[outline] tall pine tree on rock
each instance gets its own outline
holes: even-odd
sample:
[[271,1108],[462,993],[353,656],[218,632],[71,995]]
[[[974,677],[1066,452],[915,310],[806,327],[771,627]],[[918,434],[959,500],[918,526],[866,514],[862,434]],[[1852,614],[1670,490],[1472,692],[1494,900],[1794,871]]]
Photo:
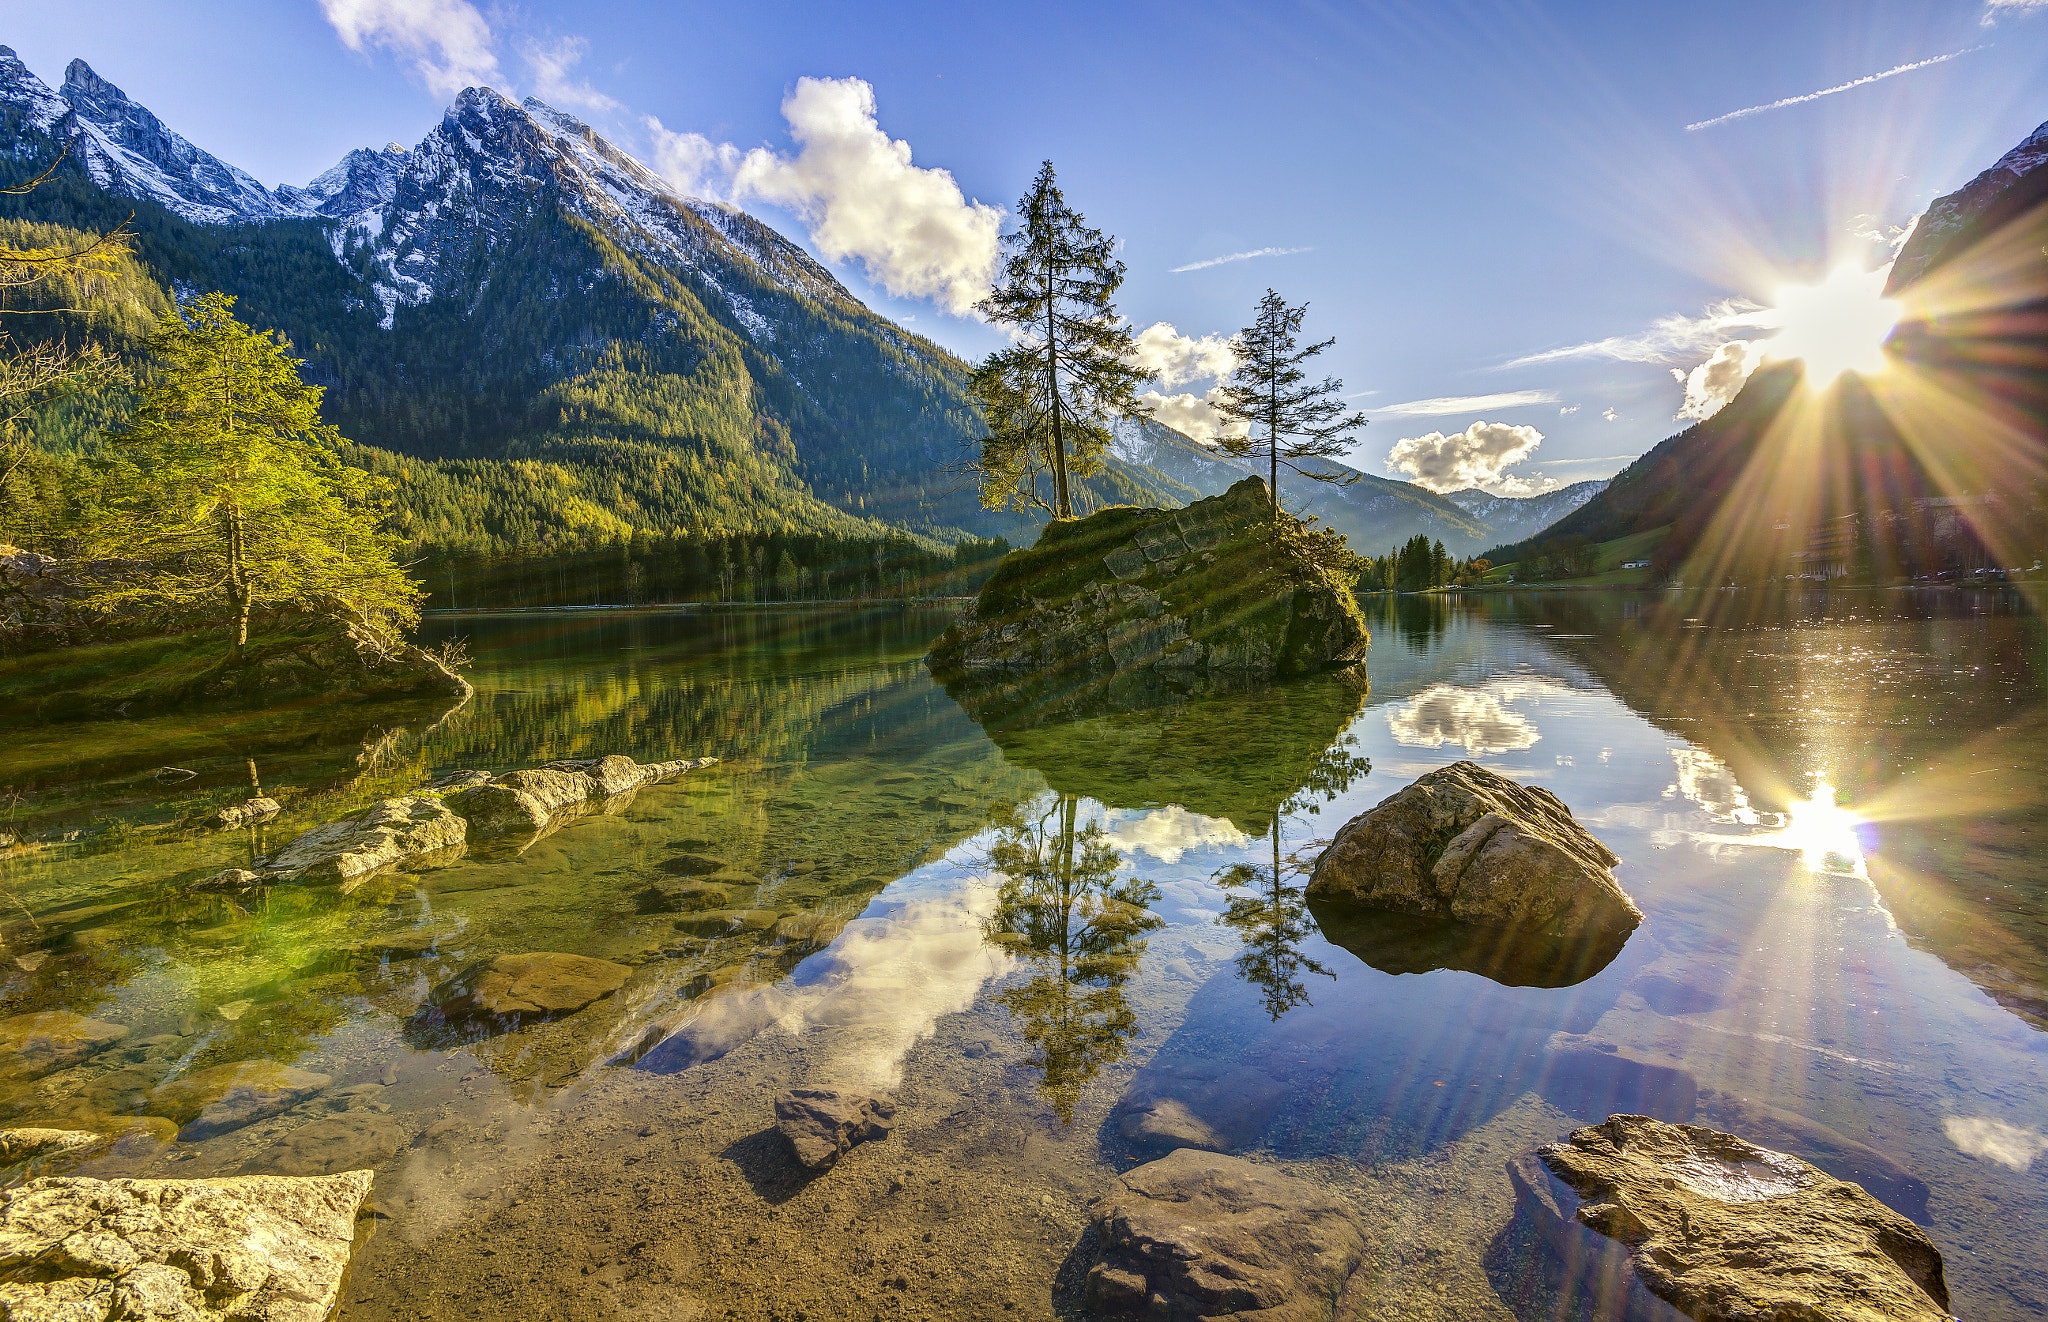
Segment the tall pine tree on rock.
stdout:
[[[1022,226],[1003,240],[1005,252],[994,288],[977,306],[992,322],[1012,329],[1017,343],[990,355],[972,374],[970,385],[988,424],[976,464],[984,507],[1041,508],[1058,520],[1074,517],[1069,479],[1099,471],[1113,420],[1138,412],[1135,391],[1146,375],[1131,363],[1133,340],[1129,326],[1116,311],[1112,299],[1126,272],[1110,237],[1088,226],[1064,199],[1049,160],[1018,205]],[[1051,477],[1051,498],[1040,491],[1040,480]]]
[[1215,406],[1229,424],[1218,442],[1229,453],[1242,458],[1265,454],[1269,468],[1269,492],[1273,501],[1275,528],[1280,524],[1278,470],[1283,465],[1304,477],[1327,482],[1352,482],[1357,477],[1301,462],[1337,458],[1352,444],[1351,432],[1368,424],[1362,412],[1347,413],[1341,398],[1342,381],[1329,377],[1311,384],[1303,366],[1334,344],[1334,338],[1302,346],[1299,339],[1308,304],[1290,306],[1270,287],[1259,303],[1253,324],[1232,337],[1237,363],[1215,398]]

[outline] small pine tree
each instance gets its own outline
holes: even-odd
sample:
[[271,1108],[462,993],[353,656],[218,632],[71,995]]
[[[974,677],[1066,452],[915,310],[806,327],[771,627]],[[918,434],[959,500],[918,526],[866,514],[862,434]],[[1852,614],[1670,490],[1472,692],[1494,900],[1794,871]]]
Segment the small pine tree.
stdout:
[[1332,377],[1310,384],[1303,365],[1333,345],[1334,338],[1303,346],[1298,341],[1308,305],[1290,306],[1270,288],[1259,303],[1254,322],[1232,338],[1237,364],[1223,384],[1215,407],[1231,423],[1244,425],[1242,435],[1228,429],[1218,441],[1229,454],[1244,457],[1265,453],[1276,529],[1280,519],[1278,473],[1281,466],[1316,481],[1351,483],[1357,478],[1303,465],[1302,461],[1338,457],[1352,444],[1351,432],[1368,424],[1362,412],[1347,413],[1341,398],[1342,382]]
[[130,427],[109,437],[88,517],[88,543],[97,553],[129,563],[93,590],[89,603],[105,611],[162,608],[217,619],[231,635],[231,665],[245,660],[251,614],[258,609],[291,609],[340,616],[392,642],[415,624],[421,590],[395,558],[397,539],[379,528],[389,510],[391,483],[341,461],[342,436],[320,418],[321,387],[302,382],[288,342],[273,332],[253,330],[233,317],[233,298],[215,292],[164,314],[148,344],[155,367]]
[[[992,353],[972,374],[969,387],[982,408],[987,427],[977,463],[982,504],[988,508],[1040,508],[1061,519],[1073,517],[1071,478],[1099,471],[1113,420],[1138,412],[1135,391],[1146,375],[1131,362],[1134,338],[1111,301],[1126,274],[1111,238],[1091,227],[1066,202],[1048,160],[1018,206],[1023,225],[1002,241],[1006,250],[994,288],[978,307],[992,322],[1011,329],[1018,339],[1012,347]],[[1039,492],[1039,477],[1050,474],[1053,490],[1049,499]]]

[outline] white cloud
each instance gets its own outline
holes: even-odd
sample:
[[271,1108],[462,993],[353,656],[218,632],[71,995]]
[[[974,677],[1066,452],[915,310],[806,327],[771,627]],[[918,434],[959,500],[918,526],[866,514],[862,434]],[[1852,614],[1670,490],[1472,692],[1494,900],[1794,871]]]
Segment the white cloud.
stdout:
[[1502,705],[1503,694],[1438,682],[1387,714],[1390,731],[1399,744],[1433,748],[1453,743],[1472,753],[1500,753],[1525,749],[1540,741],[1540,732],[1529,718]]
[[1144,328],[1135,335],[1132,361],[1170,390],[1199,380],[1217,378],[1232,372],[1237,362],[1228,337],[1212,334],[1197,338],[1184,335],[1169,323],[1161,321]]
[[2037,1131],[1990,1118],[1950,1116],[1944,1119],[1943,1128],[1946,1135],[1959,1149],[1971,1156],[1991,1161],[2019,1172],[2028,1170],[2034,1158],[2048,1151],[2048,1139]]
[[1313,251],[1307,247],[1266,247],[1258,249],[1237,252],[1169,268],[1170,273],[1187,273],[1264,257],[1292,255]]
[[1186,852],[1243,845],[1248,838],[1228,819],[1206,817],[1175,804],[1162,809],[1146,811],[1112,811],[1106,818],[1105,838],[1125,854],[1143,852],[1168,865],[1178,865]]
[[1139,394],[1139,402],[1154,419],[1203,444],[1211,444],[1222,434],[1242,434],[1245,425],[1239,422],[1227,423],[1215,404],[1221,387],[1213,387],[1204,395],[1198,396],[1192,393],[1166,394],[1150,390]]
[[1451,416],[1559,403],[1558,392],[1550,390],[1523,390],[1471,396],[1441,397],[1410,401],[1377,408],[1370,412],[1399,416]]
[[[1886,70],[1812,92],[1784,98],[1769,103],[1752,106],[1686,125],[1686,131],[1693,132],[1775,110],[1814,101],[1880,81],[1908,72],[1944,63],[1983,48],[1979,45],[1919,61],[1901,64]],[[2014,7],[2035,7],[2045,0],[1989,0],[1993,10],[2002,4]],[[1992,22],[1992,13],[1988,9],[1983,21],[1988,25]]]
[[1476,421],[1463,431],[1447,435],[1439,431],[1397,441],[1387,456],[1388,469],[1408,474],[1416,484],[1432,491],[1446,492],[1475,487],[1506,495],[1499,489],[1505,480],[1502,469],[1530,458],[1544,437],[1536,428],[1524,425]]
[[2048,9],[2048,0],[1985,0],[1985,10],[1980,19],[1981,24],[1987,27],[1994,26],[1998,18],[2002,15],[2033,11],[2037,9]]
[[1670,749],[1677,766],[1678,781],[1664,791],[1666,799],[1681,796],[1697,804],[1716,822],[1757,825],[1760,819],[1731,768],[1710,753],[1698,748],[1684,747]]
[[1760,341],[1732,340],[1719,346],[1708,359],[1687,373],[1677,368],[1671,369],[1673,377],[1684,387],[1685,396],[1677,417],[1682,419],[1703,420],[1710,418],[1739,394],[1748,377],[1766,357],[1766,344]]
[[490,83],[501,74],[493,48],[494,38],[490,25],[469,0],[320,0],[323,12],[347,47],[358,52],[373,44],[410,59],[423,83],[438,96],[450,97],[466,87]]
[[798,149],[793,158],[760,147],[744,154],[732,179],[732,194],[785,207],[802,219],[813,242],[830,261],[855,260],[891,295],[933,299],[956,314],[966,314],[988,289],[996,260],[1002,210],[966,199],[949,170],[914,166],[909,143],[891,139],[879,128],[874,90],[864,80],[804,78],[781,106]]
[[587,40],[572,35],[547,44],[527,38],[520,43],[520,53],[534,77],[534,94],[552,106],[600,112],[616,112],[623,108],[617,100],[597,90],[586,81],[575,78],[572,72],[588,50]]
[[685,196],[731,201],[733,179],[742,161],[742,153],[732,144],[714,142],[699,133],[670,131],[657,117],[647,116],[642,120],[650,135],[654,168]]
[[1773,311],[1739,296],[1708,307],[1699,318],[1675,314],[1657,320],[1648,330],[1635,335],[1610,337],[1522,356],[1501,365],[1503,369],[1574,359],[1606,359],[1625,362],[1658,363],[1693,357],[1726,341],[1735,330],[1767,328],[1776,325]]
[[1568,416],[1579,411],[1580,405],[1575,404],[1573,405],[1560,407],[1559,412],[1560,416]]
[[1602,412],[1602,418],[1609,422],[1614,422],[1618,420],[1619,416],[1615,408],[1610,406]]

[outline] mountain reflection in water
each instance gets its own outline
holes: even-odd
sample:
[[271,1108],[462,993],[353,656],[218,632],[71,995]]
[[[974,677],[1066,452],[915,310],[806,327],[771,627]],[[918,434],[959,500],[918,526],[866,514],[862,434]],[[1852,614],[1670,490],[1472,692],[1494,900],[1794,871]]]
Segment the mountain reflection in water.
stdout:
[[[935,1317],[1075,1315],[1065,1271],[1090,1203],[1129,1162],[1185,1145],[1248,1153],[1318,1177],[1367,1224],[1366,1314],[1529,1320],[1569,1315],[1516,1220],[1502,1162],[1615,1109],[1709,1122],[1810,1157],[1922,1221],[1944,1251],[1959,1314],[2004,1320],[2048,1315],[2046,866],[2036,861],[2047,744],[2038,621],[2013,598],[1865,592],[1807,600],[1561,593],[1376,602],[1369,685],[1332,675],[1245,693],[947,694],[920,664],[944,613],[820,611],[534,616],[442,622],[479,656],[477,700],[445,722],[311,718],[297,742],[171,716],[69,730],[0,751],[0,783],[25,789],[15,820],[84,837],[0,857],[0,1033],[34,1012],[77,1016],[75,1051],[0,1058],[0,1109],[12,1124],[138,1125],[141,1136],[79,1172],[172,1177],[373,1167],[387,1229],[359,1246],[341,1318],[610,1310],[865,1317],[880,1292]],[[1647,917],[1620,952],[1503,952],[1472,935],[1307,908],[1299,873],[1340,825],[1426,772],[1465,756],[1556,793],[1624,860],[1616,873]],[[726,759],[508,854],[374,876],[353,891],[297,883],[226,896],[190,884],[352,808],[461,767],[504,769],[605,752]],[[630,971],[619,991],[553,1021],[479,1030],[474,1041],[408,1040],[406,1026],[435,989],[487,958],[541,952],[597,957]],[[776,1091],[806,1085],[892,1091],[898,1128],[814,1181],[791,1169],[769,1126]],[[237,1128],[166,1141],[207,1069],[289,1065],[301,1090]],[[177,826],[247,793],[249,756],[286,813],[267,829],[219,834]],[[192,782],[152,779],[187,758]]]

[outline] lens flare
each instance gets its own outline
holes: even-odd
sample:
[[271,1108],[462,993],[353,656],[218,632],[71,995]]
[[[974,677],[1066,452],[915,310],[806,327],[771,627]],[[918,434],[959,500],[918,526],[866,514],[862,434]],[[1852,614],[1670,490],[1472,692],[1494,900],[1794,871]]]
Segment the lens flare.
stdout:
[[1883,347],[1900,319],[1899,305],[1883,296],[1890,266],[1866,272],[1852,263],[1836,267],[1823,281],[1813,285],[1781,287],[1766,320],[1779,328],[1776,335],[1764,342],[1767,358],[1804,360],[1808,385],[1818,388],[1829,385],[1847,371],[1870,376],[1884,370],[1887,362]]
[[1791,802],[1783,826],[1749,842],[1760,846],[1797,851],[1809,872],[1867,877],[1861,830],[1867,824],[1864,817],[1836,803],[1836,787],[1824,780],[1817,780],[1808,799]]

